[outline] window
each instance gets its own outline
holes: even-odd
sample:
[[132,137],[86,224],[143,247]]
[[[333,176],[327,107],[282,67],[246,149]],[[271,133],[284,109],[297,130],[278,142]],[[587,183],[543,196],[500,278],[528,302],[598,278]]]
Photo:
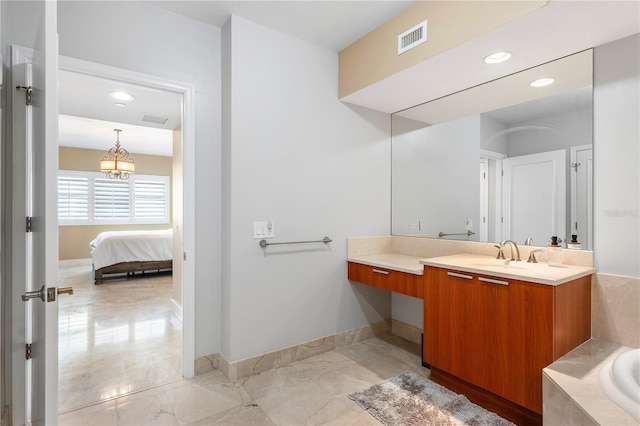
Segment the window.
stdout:
[[117,180],[107,179],[101,172],[59,171],[58,182],[58,216],[60,225],[105,224],[136,224],[169,223],[170,219],[169,198],[169,176],[133,175],[127,180]]

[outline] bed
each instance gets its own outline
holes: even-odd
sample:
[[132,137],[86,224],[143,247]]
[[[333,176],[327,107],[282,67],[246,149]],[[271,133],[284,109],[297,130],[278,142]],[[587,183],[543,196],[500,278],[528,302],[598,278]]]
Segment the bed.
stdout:
[[105,274],[121,274],[126,273],[128,277],[138,272],[172,270],[173,246],[173,236],[172,229],[164,230],[107,231],[101,233],[89,244],[92,258],[95,284],[101,284]]

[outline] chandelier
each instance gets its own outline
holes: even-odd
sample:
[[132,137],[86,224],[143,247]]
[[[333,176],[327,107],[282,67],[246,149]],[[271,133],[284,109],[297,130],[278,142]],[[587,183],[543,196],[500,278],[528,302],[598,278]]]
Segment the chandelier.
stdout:
[[105,173],[106,177],[110,179],[128,179],[130,175],[135,172],[135,165],[133,159],[129,159],[129,152],[120,146],[119,135],[122,130],[120,129],[113,129],[117,134],[117,140],[115,146],[109,149],[106,156],[100,161],[100,170]]

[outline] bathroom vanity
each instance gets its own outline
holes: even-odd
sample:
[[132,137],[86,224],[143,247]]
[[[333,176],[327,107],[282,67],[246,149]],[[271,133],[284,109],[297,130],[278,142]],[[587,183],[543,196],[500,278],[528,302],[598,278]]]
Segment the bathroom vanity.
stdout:
[[397,254],[382,254],[362,257],[354,261],[348,262],[348,279],[387,290],[423,299],[423,266],[416,257]]
[[[424,299],[424,331],[423,362],[431,365],[431,379],[518,424],[542,424],[542,369],[590,338],[591,282],[592,267],[569,265],[551,268],[548,264],[500,260],[485,255],[461,254],[423,259],[391,254],[349,259],[349,279],[393,291]],[[398,270],[393,267],[401,264],[402,268]]]

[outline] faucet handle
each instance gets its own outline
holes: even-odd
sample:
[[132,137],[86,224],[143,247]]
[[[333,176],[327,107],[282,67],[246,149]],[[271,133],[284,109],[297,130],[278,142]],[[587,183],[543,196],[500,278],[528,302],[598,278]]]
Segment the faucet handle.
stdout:
[[494,247],[498,248],[498,253],[496,257],[496,259],[505,259],[505,257],[503,251],[503,245],[494,245]]
[[543,251],[543,249],[535,249],[537,250],[533,250],[529,253],[529,257],[527,261],[529,263],[538,263],[536,257],[535,258],[535,253],[538,252]]

